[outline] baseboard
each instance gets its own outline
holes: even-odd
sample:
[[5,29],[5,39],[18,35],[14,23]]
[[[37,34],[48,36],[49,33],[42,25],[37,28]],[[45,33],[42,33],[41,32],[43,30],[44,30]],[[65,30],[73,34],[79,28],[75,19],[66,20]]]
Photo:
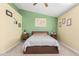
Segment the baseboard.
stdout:
[[18,45],[21,41],[20,40],[16,42],[11,46],[7,49],[2,52],[0,52],[0,56],[1,55],[5,53],[13,48]]
[[61,41],[60,44],[61,44],[72,51],[73,52],[77,54],[78,55],[79,55],[79,51],[76,50],[68,45]]

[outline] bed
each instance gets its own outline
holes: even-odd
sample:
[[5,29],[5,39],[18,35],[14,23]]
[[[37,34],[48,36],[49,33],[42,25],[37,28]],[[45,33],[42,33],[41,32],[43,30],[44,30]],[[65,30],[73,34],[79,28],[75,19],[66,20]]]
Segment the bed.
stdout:
[[23,46],[23,53],[26,54],[58,54],[59,52],[59,48],[58,50],[59,45],[57,40],[48,35],[48,32],[46,31],[33,31],[32,34],[32,36],[28,38],[25,42]]

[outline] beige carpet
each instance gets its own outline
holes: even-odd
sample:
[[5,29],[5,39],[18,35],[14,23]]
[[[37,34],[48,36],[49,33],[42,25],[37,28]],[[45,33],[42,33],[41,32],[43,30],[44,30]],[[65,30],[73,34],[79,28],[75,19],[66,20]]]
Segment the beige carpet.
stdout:
[[59,54],[23,54],[22,51],[22,47],[24,42],[21,42],[21,43],[16,46],[16,47],[5,53],[0,56],[74,56],[77,55],[62,45],[60,45],[60,47]]

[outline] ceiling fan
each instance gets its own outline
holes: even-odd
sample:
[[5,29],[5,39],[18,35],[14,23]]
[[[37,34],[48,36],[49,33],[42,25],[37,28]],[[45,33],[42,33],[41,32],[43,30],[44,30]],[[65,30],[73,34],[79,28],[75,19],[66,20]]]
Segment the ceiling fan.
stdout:
[[[42,3],[46,6],[44,7],[48,7],[48,4],[46,3]],[[33,6],[37,5],[39,3],[33,3]]]

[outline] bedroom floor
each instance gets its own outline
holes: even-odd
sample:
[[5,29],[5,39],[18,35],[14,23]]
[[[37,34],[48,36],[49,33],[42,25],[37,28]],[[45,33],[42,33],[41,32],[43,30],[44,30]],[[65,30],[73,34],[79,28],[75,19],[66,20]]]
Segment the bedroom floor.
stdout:
[[8,56],[75,56],[77,55],[62,45],[60,43],[60,51],[59,52],[61,53],[57,54],[23,54],[22,51],[22,46],[24,42],[21,42],[21,43],[11,50],[7,52],[4,54],[1,55]]

